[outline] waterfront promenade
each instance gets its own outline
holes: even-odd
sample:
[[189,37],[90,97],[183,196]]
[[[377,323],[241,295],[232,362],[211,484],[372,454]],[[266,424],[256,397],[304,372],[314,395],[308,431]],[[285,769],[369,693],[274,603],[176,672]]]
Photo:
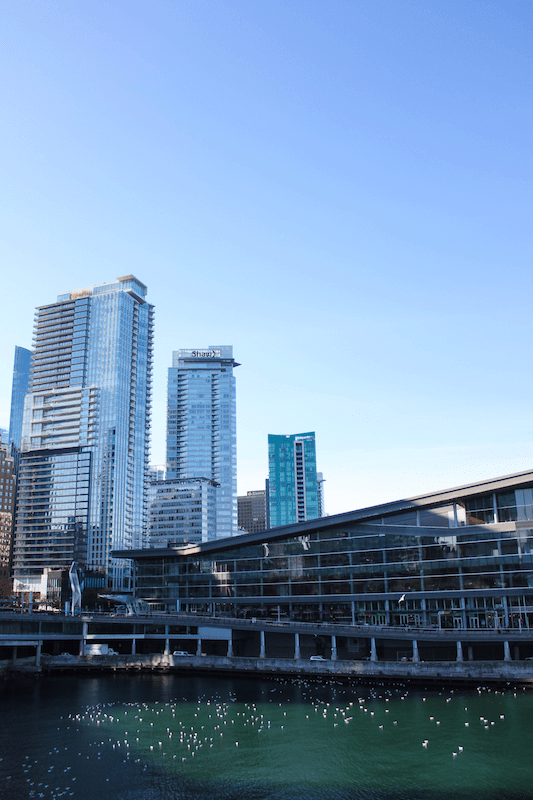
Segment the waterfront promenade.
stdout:
[[[533,631],[514,629],[475,630],[363,626],[213,617],[191,614],[163,614],[148,616],[83,615],[74,617],[50,614],[4,613],[0,617],[0,670],[6,675],[14,672],[103,671],[212,671],[237,674],[331,675],[344,679],[393,679],[422,682],[493,683],[512,682],[526,685],[533,682]],[[105,654],[93,654],[95,645],[102,647]],[[115,652],[105,655],[106,648]]]
[[423,684],[446,683],[461,685],[498,684],[533,685],[533,666],[531,662],[480,661],[476,662],[400,662],[338,661],[326,660],[320,661],[285,659],[261,659],[209,656],[174,656],[170,654],[153,655],[44,657],[41,662],[41,670],[46,673],[67,671],[84,672],[141,672],[146,670],[160,672],[186,672],[265,676],[269,675],[286,676],[304,675],[310,678],[335,677],[341,680],[368,682],[377,680],[398,681]]

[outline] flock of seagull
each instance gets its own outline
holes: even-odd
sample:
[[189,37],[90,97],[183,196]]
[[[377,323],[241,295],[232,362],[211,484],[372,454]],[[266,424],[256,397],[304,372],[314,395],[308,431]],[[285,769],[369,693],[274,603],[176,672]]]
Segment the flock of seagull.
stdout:
[[[48,766],[26,755],[21,762],[30,800],[78,796],[80,787],[76,782],[81,761],[90,762],[93,769],[113,754],[123,763],[134,763],[143,773],[155,765],[168,769],[172,762],[179,771],[193,769],[193,762],[203,761],[195,769],[212,770],[200,757],[213,749],[229,764],[235,753],[241,759],[245,752],[261,752],[257,746],[273,733],[305,737],[305,725],[314,724],[313,735],[337,735],[351,727],[366,736],[401,729],[405,724],[399,704],[414,695],[402,684],[377,684],[371,687],[346,684],[332,680],[319,685],[308,678],[272,678],[273,686],[263,681],[260,700],[242,703],[232,691],[223,699],[218,695],[200,695],[194,703],[185,698],[164,702],[104,703],[86,707],[81,711],[60,718],[60,729],[72,739],[72,746],[60,749],[54,746],[48,753]],[[439,693],[415,694],[416,699],[434,709],[438,697],[437,708],[444,709],[443,703],[464,703],[466,694],[443,688]],[[421,748],[431,751],[433,742],[440,747],[443,739],[437,735],[442,721],[432,712],[424,720],[436,732],[421,740]],[[482,714],[477,721],[487,732],[505,721],[505,713],[496,713],[493,718]],[[450,751],[451,758],[456,759],[464,754],[466,744],[464,740]],[[468,705],[464,705],[464,729],[474,724]],[[478,695],[504,693],[487,687],[478,687]],[[298,688],[296,701],[290,692]],[[87,742],[87,731],[94,740]],[[74,735],[83,732],[81,739]]]

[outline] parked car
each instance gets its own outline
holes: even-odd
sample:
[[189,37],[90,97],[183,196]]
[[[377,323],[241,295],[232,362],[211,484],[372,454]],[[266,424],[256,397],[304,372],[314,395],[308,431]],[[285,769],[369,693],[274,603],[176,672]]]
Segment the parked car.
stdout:
[[326,661],[327,659],[320,655],[314,655],[310,657],[311,662],[312,661]]
[[187,656],[191,655],[186,651],[178,650],[174,651],[173,651],[172,655],[180,657],[181,656]]

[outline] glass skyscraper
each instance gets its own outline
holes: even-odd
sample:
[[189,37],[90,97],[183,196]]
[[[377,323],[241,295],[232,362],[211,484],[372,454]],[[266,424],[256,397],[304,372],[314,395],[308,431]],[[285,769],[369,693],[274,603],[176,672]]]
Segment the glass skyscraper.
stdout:
[[292,435],[268,435],[269,482],[268,483],[270,528],[317,518],[321,515],[317,477],[315,436],[314,432]]
[[238,531],[237,518],[236,431],[236,393],[233,369],[238,365],[233,358],[233,346],[212,346],[206,349],[184,349],[173,353],[173,362],[168,374],[167,443],[167,479],[208,478],[216,484],[216,539],[236,535]]
[[20,346],[16,346],[15,351],[12,388],[9,432],[8,441],[20,449],[21,443],[24,399],[29,387],[30,369],[31,351]]
[[56,303],[37,308],[31,371],[31,386],[24,405],[14,556],[15,592],[34,591],[47,596],[47,572],[69,568],[73,561],[88,569],[100,586],[123,591],[131,588],[131,570],[124,561],[110,557],[113,549],[145,546],[146,542],[147,475],[149,459],[153,309],[146,301],[146,286],[129,274],[112,282],[59,296]]

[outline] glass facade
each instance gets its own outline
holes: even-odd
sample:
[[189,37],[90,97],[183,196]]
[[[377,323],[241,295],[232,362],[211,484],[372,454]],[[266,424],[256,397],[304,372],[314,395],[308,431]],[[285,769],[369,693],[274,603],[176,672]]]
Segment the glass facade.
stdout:
[[203,546],[192,551],[166,550],[159,555],[135,553],[137,595],[147,600],[178,601],[181,609],[225,615],[288,618],[301,621],[448,628],[533,628],[533,472],[527,478],[503,479],[490,491],[476,491],[476,486],[444,493],[437,502],[434,495],[300,524]]
[[170,479],[155,481],[150,484],[150,547],[166,547],[189,543],[193,544],[216,540],[216,512],[217,484],[205,477],[195,479]]
[[322,517],[326,516],[325,506],[324,491],[324,486],[325,480],[322,472],[317,472],[317,488],[318,510],[318,517]]
[[15,351],[12,388],[9,433],[8,440],[15,445],[18,450],[21,446],[22,426],[23,419],[24,399],[29,388],[30,370],[31,351],[22,347],[16,346]]
[[233,360],[233,348],[229,346],[212,346],[204,350],[180,350],[173,353],[173,364],[168,373],[167,440],[167,479],[207,478],[216,484],[216,538],[233,536],[238,532],[237,517],[236,454],[236,392],[233,368],[239,365]]
[[246,495],[238,497],[238,523],[240,531],[250,533],[264,530],[267,528],[266,505],[266,490],[257,490],[255,491],[249,491]]
[[0,598],[10,598],[12,593],[11,568],[14,508],[16,492],[15,459],[9,454],[11,449],[8,444],[0,444]]
[[38,585],[43,569],[68,568],[73,561],[102,574],[110,587],[121,591],[132,586],[129,562],[112,558],[111,549],[145,546],[146,542],[147,490],[151,389],[153,309],[145,300],[146,287],[131,275],[110,283],[59,296],[57,303],[37,308],[31,372],[31,385],[24,407],[14,561],[15,584]]
[[72,562],[86,563],[88,508],[91,467],[91,453],[73,448],[50,453],[35,453],[24,458],[24,468],[20,474],[18,494],[17,534],[13,566],[16,577],[23,583],[37,572],[40,576],[45,568],[69,568]]
[[277,527],[320,517],[319,491],[316,464],[315,432],[294,435],[268,435],[269,482],[269,511],[270,527]]

